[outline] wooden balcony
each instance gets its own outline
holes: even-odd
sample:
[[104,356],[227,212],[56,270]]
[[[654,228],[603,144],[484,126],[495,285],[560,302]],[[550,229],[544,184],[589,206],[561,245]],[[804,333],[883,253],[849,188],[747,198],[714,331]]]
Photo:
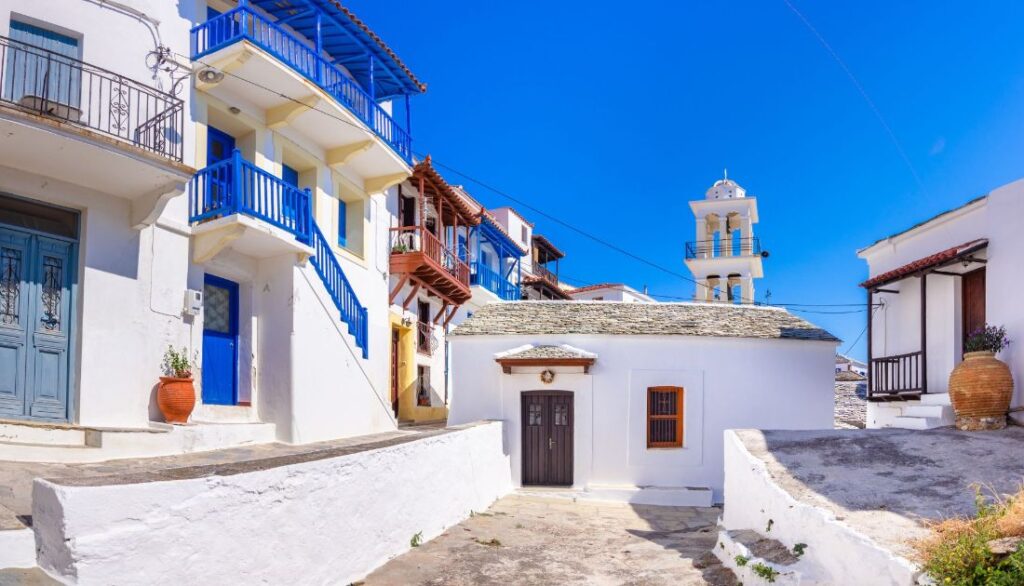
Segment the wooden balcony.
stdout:
[[411,226],[391,229],[390,273],[401,276],[403,282],[410,281],[433,292],[451,305],[460,305],[472,297],[470,286],[470,267],[433,234],[421,226]]

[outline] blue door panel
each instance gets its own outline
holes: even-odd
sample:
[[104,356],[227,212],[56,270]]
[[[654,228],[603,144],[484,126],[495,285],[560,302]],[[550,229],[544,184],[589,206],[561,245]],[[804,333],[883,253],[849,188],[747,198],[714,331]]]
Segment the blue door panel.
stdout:
[[238,361],[237,357],[238,335],[238,287],[236,283],[211,275],[206,275],[204,282],[204,317],[202,371],[202,392],[203,402],[207,404],[230,405],[237,404]]

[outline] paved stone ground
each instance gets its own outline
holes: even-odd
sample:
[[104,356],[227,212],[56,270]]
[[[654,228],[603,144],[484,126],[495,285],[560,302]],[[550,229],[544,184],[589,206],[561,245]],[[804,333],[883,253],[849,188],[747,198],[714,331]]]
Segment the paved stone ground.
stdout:
[[835,427],[841,429],[864,428],[866,424],[866,381],[835,381],[835,402],[834,411]]
[[1018,490],[1024,477],[1024,427],[1012,426],[1000,431],[964,432],[951,428],[924,430],[882,429],[870,430],[788,431],[738,430],[737,434],[751,454],[765,463],[774,481],[797,500],[830,510],[842,521],[900,555],[909,556],[908,540],[925,535],[927,521],[975,514],[973,485],[979,485],[985,493],[1012,494]]
[[603,503],[513,494],[498,501],[486,512],[477,514],[438,537],[389,562],[365,579],[365,586],[404,586],[571,585],[736,585],[735,577],[710,554],[717,540],[716,520],[722,511],[718,508],[668,507]]

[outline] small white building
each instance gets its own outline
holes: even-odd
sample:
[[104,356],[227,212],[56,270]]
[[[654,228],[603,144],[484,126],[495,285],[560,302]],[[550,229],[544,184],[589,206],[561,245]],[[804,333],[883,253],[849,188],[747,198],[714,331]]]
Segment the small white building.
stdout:
[[566,291],[574,300],[587,301],[609,301],[632,302],[653,303],[657,301],[648,295],[622,283],[603,283],[570,289]]
[[[1024,233],[1017,227],[1024,218],[1024,180],[1018,180],[895,234],[885,237],[858,251],[858,256],[868,262],[869,278],[860,285],[867,290],[868,318],[868,427],[928,428],[952,424],[954,419],[948,393],[949,374],[962,359],[964,336],[987,323],[1006,327],[1010,340],[1024,339],[1024,313],[1020,308],[1019,290],[1024,275],[1015,252],[1024,246]],[[1024,344],[1012,344],[998,356],[1011,367],[1017,386],[1010,408],[1024,404],[1019,382],[1024,379]]]
[[860,361],[842,354],[836,354],[836,374],[843,372],[851,372],[865,377],[867,373],[867,365]]
[[831,429],[833,422],[833,361],[838,340],[829,333],[779,308],[721,304],[528,301],[488,304],[449,334],[453,379],[449,425],[484,419],[504,419],[514,485],[525,486],[569,486],[584,496],[651,504],[705,505],[723,500],[723,431],[732,428],[796,429]]

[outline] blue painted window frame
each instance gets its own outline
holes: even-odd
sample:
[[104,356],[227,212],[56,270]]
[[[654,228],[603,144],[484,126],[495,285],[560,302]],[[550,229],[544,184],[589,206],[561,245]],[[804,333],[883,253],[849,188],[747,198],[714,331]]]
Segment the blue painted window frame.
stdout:
[[343,200],[339,198],[338,201],[338,245],[345,247],[347,246],[347,203]]

